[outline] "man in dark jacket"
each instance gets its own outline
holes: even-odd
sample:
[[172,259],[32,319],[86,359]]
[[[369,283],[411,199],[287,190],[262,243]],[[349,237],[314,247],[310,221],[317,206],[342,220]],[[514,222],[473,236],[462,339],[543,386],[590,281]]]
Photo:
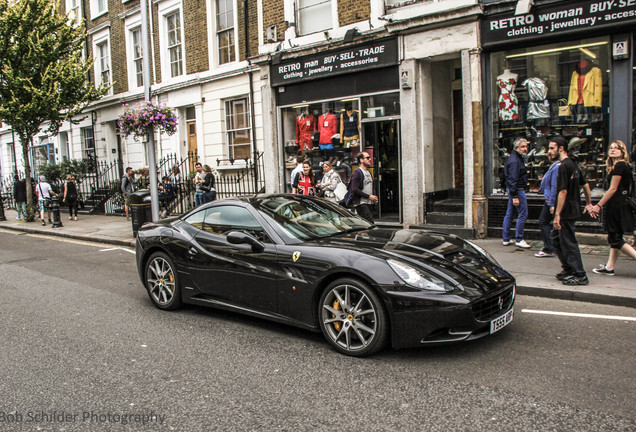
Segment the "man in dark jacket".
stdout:
[[504,167],[504,172],[506,187],[509,198],[507,210],[503,224],[503,245],[506,246],[513,243],[510,237],[510,232],[512,223],[515,213],[517,213],[517,220],[515,228],[515,245],[520,248],[528,249],[531,246],[523,239],[524,229],[528,214],[527,202],[525,192],[528,181],[528,176],[525,164],[524,157],[528,151],[528,143],[526,139],[522,138],[517,138],[513,144],[514,148]]
[[26,180],[20,180],[18,175],[16,173],[14,183],[14,197],[16,204],[17,218],[16,216],[17,221],[22,219],[26,221],[27,217],[26,208],[27,195],[26,186]]

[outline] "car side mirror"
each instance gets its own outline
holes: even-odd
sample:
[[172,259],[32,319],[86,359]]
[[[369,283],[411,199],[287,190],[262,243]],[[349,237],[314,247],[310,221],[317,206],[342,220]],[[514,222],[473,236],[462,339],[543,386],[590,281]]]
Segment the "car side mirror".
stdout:
[[250,235],[243,232],[237,231],[233,231],[228,233],[226,238],[229,244],[249,244],[251,247],[253,252],[261,252],[265,249],[264,244],[259,241],[255,238]]

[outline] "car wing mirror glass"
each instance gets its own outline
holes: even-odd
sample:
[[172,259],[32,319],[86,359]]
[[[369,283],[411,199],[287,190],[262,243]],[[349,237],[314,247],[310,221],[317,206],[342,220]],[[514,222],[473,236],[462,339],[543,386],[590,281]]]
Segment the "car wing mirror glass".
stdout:
[[229,244],[247,244],[251,246],[253,252],[262,252],[264,249],[264,245],[259,241],[250,235],[243,232],[237,231],[233,231],[228,233],[226,238]]

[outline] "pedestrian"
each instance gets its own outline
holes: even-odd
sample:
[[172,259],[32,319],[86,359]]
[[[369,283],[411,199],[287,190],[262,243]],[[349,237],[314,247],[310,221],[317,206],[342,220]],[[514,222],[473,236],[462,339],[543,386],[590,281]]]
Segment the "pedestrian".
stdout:
[[561,164],[558,154],[556,143],[550,143],[548,150],[548,155],[551,165],[547,172],[545,173],[540,186],[540,191],[544,196],[545,202],[539,217],[539,225],[541,232],[544,246],[538,253],[534,253],[536,257],[554,257],[554,248],[551,239],[551,234],[553,218],[555,207],[557,191],[557,179],[558,169]]
[[71,174],[66,174],[66,181],[64,185],[64,191],[63,200],[67,205],[69,209],[69,220],[78,220],[78,200],[77,183],[75,179]]
[[636,250],[623,239],[625,233],[631,234],[634,229],[634,222],[631,209],[625,200],[631,193],[634,186],[633,174],[629,161],[629,156],[624,142],[618,139],[610,144],[608,151],[607,168],[609,182],[609,188],[597,204],[592,207],[591,214],[598,215],[603,207],[605,207],[604,225],[608,235],[608,242],[610,246],[610,252],[606,265],[601,264],[598,268],[593,269],[593,273],[611,276],[615,274],[614,266],[621,251],[636,260]]
[[338,185],[342,182],[340,176],[333,168],[329,161],[325,161],[322,166],[323,168],[323,176],[321,182],[317,185],[324,193],[324,198],[329,201],[336,203],[339,201],[336,197],[334,191]]
[[373,180],[369,168],[371,165],[371,160],[370,155],[366,152],[360,152],[356,157],[359,167],[351,176],[350,183],[351,202],[355,209],[358,215],[373,225],[374,222],[371,206],[378,203],[378,197],[373,194]]
[[205,191],[200,187],[205,181],[205,174],[203,171],[202,163],[198,162],[195,165],[196,172],[194,177],[195,189],[195,207],[197,207],[205,202],[205,195],[204,197]]
[[36,188],[36,192],[38,197],[38,202],[41,222],[44,227],[46,224],[44,217],[45,210],[47,213],[49,223],[52,223],[51,216],[50,203],[51,195],[58,196],[52,189],[49,183],[47,183],[44,175],[39,176],[39,182]]
[[126,220],[130,220],[129,208],[130,204],[130,197],[134,190],[134,176],[132,167],[126,167],[125,174],[121,182],[121,190],[123,194],[124,198]]
[[20,180],[18,175],[16,173],[14,181],[14,198],[16,202],[17,220],[27,220],[26,202],[27,200],[26,179]]
[[300,172],[296,178],[295,182],[292,186],[292,193],[297,194],[309,196],[315,196],[316,194],[315,189],[316,183],[314,174],[308,161],[304,161],[302,165],[302,172]]
[[158,189],[159,191],[158,198],[160,205],[160,210],[161,212],[160,217],[165,218],[168,214],[168,205],[174,198],[174,187],[170,180],[170,176],[164,176],[161,183],[159,184]]
[[169,181],[173,186],[175,194],[175,195],[180,193],[181,189],[181,182],[180,171],[179,166],[175,165],[170,172]]
[[292,171],[290,177],[290,185],[292,189],[298,175],[300,173],[303,171],[303,163],[306,159],[302,156],[297,156],[296,161],[296,166]]
[[588,285],[589,281],[583,266],[579,245],[576,236],[575,221],[581,216],[580,199],[580,189],[583,189],[586,202],[585,212],[590,212],[592,206],[590,188],[581,171],[570,157],[567,142],[562,136],[557,136],[550,139],[549,145],[556,144],[561,164],[558,170],[557,179],[557,197],[551,236],[555,251],[562,267],[562,271],[555,276],[565,285]]
[[206,164],[203,167],[203,172],[205,173],[203,185],[202,183],[201,187],[204,193],[204,203],[210,202],[216,200],[215,178],[213,174],[210,166]]
[[503,238],[503,245],[507,246],[513,243],[510,237],[510,232],[515,213],[517,214],[517,219],[515,227],[515,239],[514,243],[516,247],[527,249],[531,247],[523,238],[524,233],[524,229],[528,214],[528,209],[525,191],[528,181],[528,176],[524,158],[528,151],[528,141],[524,138],[517,138],[513,144],[513,150],[506,162],[504,168],[504,174],[506,187],[509,198],[507,209],[504,219],[502,232]]

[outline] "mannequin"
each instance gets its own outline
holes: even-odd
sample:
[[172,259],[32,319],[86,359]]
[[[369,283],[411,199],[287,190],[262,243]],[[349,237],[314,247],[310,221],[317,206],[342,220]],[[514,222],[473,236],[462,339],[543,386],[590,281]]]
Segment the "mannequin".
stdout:
[[497,76],[496,83],[499,88],[501,93],[499,99],[499,120],[514,120],[518,118],[518,100],[514,92],[518,79],[518,74],[512,72],[506,68],[501,75]]
[[568,101],[569,105],[582,105],[585,107],[602,107],[602,77],[601,70],[592,63],[584,59],[577,63],[573,72],[571,82]]
[[335,114],[329,111],[326,111],[318,117],[318,129],[320,133],[319,145],[321,150],[325,151],[325,156],[329,158],[331,163],[334,155],[334,147],[332,141],[333,136],[338,133],[338,120]]
[[545,82],[539,78],[529,78],[520,85],[527,87],[529,99],[527,118],[529,120],[535,119],[550,118],[550,106],[547,100],[548,88]]
[[340,117],[340,140],[344,145],[345,148],[355,147],[359,146],[359,126],[358,115],[351,106],[346,106],[346,112],[342,113]]
[[305,111],[296,118],[296,131],[295,136],[296,142],[299,146],[299,151],[313,150],[312,137],[313,131],[316,130],[317,124],[316,117],[308,111]]

